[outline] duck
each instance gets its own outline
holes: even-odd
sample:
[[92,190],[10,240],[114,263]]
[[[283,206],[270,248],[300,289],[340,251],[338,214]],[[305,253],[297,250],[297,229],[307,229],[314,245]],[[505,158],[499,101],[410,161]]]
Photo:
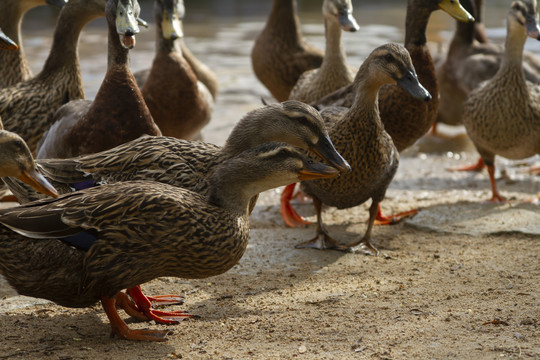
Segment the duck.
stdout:
[[66,307],[88,307],[100,301],[111,325],[111,335],[124,339],[143,341],[165,341],[168,331],[152,330],[131,330],[119,315],[117,306],[138,317],[136,307],[121,290],[165,276],[200,279],[223,274],[239,262],[247,246],[249,237],[249,222],[248,205],[251,198],[260,192],[295,181],[335,177],[339,172],[334,167],[314,162],[294,147],[281,143],[266,143],[242,153],[218,165],[209,179],[210,192],[208,196],[158,182],[134,181],[107,184],[67,194],[53,200],[43,200],[0,211],[0,272],[19,294],[46,299]]
[[271,11],[264,28],[255,40],[251,53],[251,61],[253,70],[256,76],[278,102],[282,102],[289,99],[290,93],[301,75],[308,70],[320,67],[325,53],[306,41],[300,29],[300,22],[296,11],[297,7],[296,0],[274,0]]
[[[262,143],[274,141],[285,142],[308,151],[323,159],[331,165],[343,172],[350,171],[350,166],[336,150],[330,139],[323,120],[319,112],[309,105],[293,100],[264,105],[248,112],[236,124],[222,147],[214,144],[200,141],[192,141],[164,136],[143,136],[103,152],[65,159],[36,159],[39,169],[54,185],[60,193],[68,193],[85,186],[99,184],[136,180],[157,181],[184,188],[206,195],[208,188],[207,178],[220,163]],[[8,186],[22,203],[40,199],[39,194],[16,183],[8,180]]]
[[13,177],[29,185],[34,189],[39,192],[49,196],[58,197],[58,193],[54,187],[43,176],[37,169],[34,159],[27,145],[21,137],[13,132],[7,131],[2,128],[0,131],[0,178]]
[[341,30],[354,32],[360,29],[352,13],[353,9],[351,0],[324,0],[322,10],[324,19],[326,44],[325,55],[320,68],[309,70],[302,74],[291,91],[289,98],[309,103],[314,102],[328,94],[352,83],[357,69],[347,66],[345,50],[341,40]]
[[[202,81],[199,81],[197,74],[183,55],[183,33],[182,22],[185,11],[184,0],[154,0],[154,17],[156,22],[157,38],[156,52],[151,69],[147,73],[144,80],[140,78],[138,83],[145,101],[155,121],[163,135],[189,140],[202,139],[201,132],[202,128],[208,124],[212,115],[214,104],[214,96]],[[194,58],[190,52],[190,58]]]
[[71,0],[61,9],[54,34],[52,46],[41,72],[31,79],[27,81],[20,82],[12,86],[0,89],[0,112],[5,128],[18,134],[26,141],[31,151],[35,154],[38,141],[44,132],[52,124],[54,112],[62,105],[72,100],[84,98],[84,91],[82,83],[78,53],[78,41],[82,28],[90,21],[104,15],[106,0]]
[[71,101],[60,107],[54,115],[54,121],[50,127],[43,135],[37,146],[37,158],[69,158],[85,154],[100,152],[137,138],[144,134],[151,135],[161,135],[161,132],[144,100],[143,96],[137,85],[129,67],[129,50],[134,47],[139,29],[137,22],[140,10],[138,2],[134,0],[108,0],[105,11],[108,27],[108,64],[106,73],[102,83],[93,101],[81,99]]
[[[401,152],[413,145],[416,141],[428,132],[435,120],[438,107],[438,87],[433,60],[427,45],[426,30],[431,14],[436,10],[441,9],[459,21],[471,22],[475,20],[461,5],[459,1],[448,0],[408,0],[405,25],[405,46],[409,52],[418,75],[419,80],[432,96],[430,102],[411,98],[409,94],[399,86],[392,84],[386,84],[379,90],[380,116],[386,131],[391,136],[395,146]],[[341,106],[350,108],[356,99],[356,92],[354,82],[325,96],[311,104],[320,110],[326,107]],[[294,192],[294,185],[292,184],[284,189],[281,199],[281,214],[286,225],[291,227],[309,224],[289,205]],[[396,214],[386,215],[379,209],[376,219],[378,224],[382,225],[395,224],[408,217],[415,215],[419,211],[415,209]]]
[[67,0],[2,0],[0,3],[0,25],[4,30],[7,36],[13,40],[19,46],[18,51],[10,52],[0,52],[0,64],[3,64],[0,68],[0,88],[11,86],[23,81],[31,79],[33,75],[25,56],[21,32],[21,25],[24,15],[30,10],[36,7],[46,5],[50,5],[57,8],[61,8],[66,4]]
[[[371,243],[371,232],[379,207],[379,203],[383,200],[386,190],[397,170],[399,162],[399,154],[379,115],[379,89],[385,84],[397,83],[414,98],[424,101],[431,101],[431,95],[419,82],[409,53],[405,47],[397,44],[385,44],[374,49],[362,64],[358,71],[354,80],[356,95],[354,104],[350,108],[340,107],[328,107],[321,110],[331,139],[338,151],[351,166],[351,171],[343,174],[338,178],[316,181],[302,181],[301,186],[303,192],[312,197],[317,217],[317,237],[296,246],[302,248],[347,250],[356,247],[367,254],[375,255],[379,252]],[[367,230],[362,238],[348,245],[340,244],[329,235],[322,218],[322,205],[332,206],[341,209],[352,208],[365,202],[371,198]]]
[[[504,47],[497,44],[475,41],[478,31],[477,24],[458,22],[444,62],[437,67],[437,78],[439,82],[440,94],[440,100],[436,123],[442,123],[455,126],[462,124],[463,103],[470,92],[476,88],[484,81],[491,79],[498,70],[501,65],[504,54]],[[535,83],[540,83],[540,59],[529,53],[523,59],[523,68],[526,80]],[[481,9],[477,9],[475,3],[470,0],[461,0],[463,6],[477,18]]]
[[463,105],[463,123],[468,135],[474,144],[484,164],[486,165],[491,185],[492,195],[489,202],[502,202],[506,199],[499,193],[495,178],[495,165],[494,161],[496,155],[511,159],[523,159],[540,153],[540,85],[527,81],[524,74],[523,55],[524,44],[528,36],[540,41],[540,28],[538,24],[537,0],[515,0],[511,4],[507,19],[507,33],[504,53],[501,65],[496,73],[491,79],[484,82],[469,94]]

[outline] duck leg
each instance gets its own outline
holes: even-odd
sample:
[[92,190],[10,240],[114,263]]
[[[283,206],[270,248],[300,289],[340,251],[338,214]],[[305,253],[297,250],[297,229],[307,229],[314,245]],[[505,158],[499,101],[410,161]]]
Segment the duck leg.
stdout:
[[407,211],[387,216],[382,213],[381,206],[379,202],[376,216],[374,222],[375,225],[392,225],[398,223],[405,218],[413,216],[418,213],[418,209],[414,209]]
[[356,248],[365,254],[368,255],[378,256],[379,252],[371,243],[371,235],[373,227],[378,211],[380,204],[380,202],[372,199],[372,203],[369,209],[369,215],[368,226],[364,235],[361,240],[345,245],[349,248],[354,248],[358,246],[360,247]]
[[134,310],[128,306],[127,310],[124,306],[123,308],[128,314],[138,319],[145,320],[154,320],[159,323],[166,324],[176,324],[187,318],[195,317],[195,315],[188,314],[182,311],[172,311],[168,312],[152,309],[152,299],[157,299],[158,303],[160,301],[167,304],[179,304],[183,303],[183,298],[173,295],[164,295],[160,300],[160,297],[148,297],[143,294],[140,286],[139,286],[126,289],[127,294],[133,299],[135,309],[138,311],[139,315],[134,315],[129,312]]
[[169,331],[149,330],[131,330],[119,315],[116,308],[116,299],[105,296],[102,296],[101,301],[102,305],[111,325],[111,337],[117,336],[122,339],[143,341],[165,341],[167,340],[166,336],[170,333]]
[[293,196],[294,191],[296,183],[286,186],[282,192],[281,199],[280,212],[285,223],[289,227],[298,227],[311,224],[312,223],[302,218],[291,205],[290,202]]
[[489,202],[506,202],[506,198],[503,197],[498,191],[496,183],[495,174],[495,168],[494,163],[490,164],[486,163],[487,169],[488,172],[491,185],[492,192],[492,196]]
[[446,170],[451,171],[464,171],[479,172],[484,169],[485,165],[484,161],[483,161],[482,157],[480,157],[477,162],[476,164],[468,165],[461,167],[453,168],[449,168]]
[[317,235],[313,239],[299,244],[294,247],[297,248],[310,248],[322,250],[327,249],[331,249],[343,251],[349,250],[349,247],[344,246],[340,244],[334,239],[329,235],[323,223],[322,218],[322,203],[317,197],[313,196],[313,203],[316,211],[317,217]]

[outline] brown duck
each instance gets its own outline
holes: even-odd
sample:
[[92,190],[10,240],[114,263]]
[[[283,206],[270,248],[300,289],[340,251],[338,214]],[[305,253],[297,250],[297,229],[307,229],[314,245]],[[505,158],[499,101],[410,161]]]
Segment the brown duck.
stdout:
[[33,78],[10,87],[0,89],[0,115],[7,130],[15,132],[25,139],[31,151],[35,152],[37,143],[46,129],[52,124],[54,112],[62,105],[72,100],[84,98],[78,55],[78,38],[83,27],[89,22],[97,17],[104,16],[104,12],[106,0],[70,0],[61,10],[55,30],[52,47],[41,72]]
[[278,101],[284,101],[288,99],[291,91],[300,76],[307,70],[318,68],[322,65],[324,53],[305,41],[300,29],[300,23],[296,11],[296,0],[274,0],[271,12],[264,28],[255,41],[251,54],[252,65],[255,75]]
[[83,190],[65,195],[54,201],[42,201],[0,211],[0,248],[0,272],[20,294],[47,299],[68,307],[88,307],[100,300],[109,319],[113,335],[130,340],[166,341],[167,331],[149,330],[131,330],[118,314],[117,307],[123,308],[127,313],[141,319],[146,318],[121,290],[164,276],[188,278],[204,278],[224,273],[240,260],[247,246],[249,235],[249,221],[248,204],[251,198],[260,192],[295,181],[337,176],[338,170],[320,163],[314,163],[293,147],[280,143],[267,143],[243,153],[220,164],[209,178],[210,194],[205,196],[180,188],[160,183],[139,181],[110,184]]
[[507,18],[507,35],[505,43],[505,50],[501,65],[495,76],[471,92],[464,104],[463,111],[463,122],[469,136],[473,142],[487,168],[491,184],[492,194],[490,201],[494,202],[506,200],[498,191],[495,179],[495,156],[499,155],[511,159],[522,159],[540,153],[540,85],[531,83],[525,79],[523,68],[523,48],[528,35],[540,41],[540,29],[538,23],[537,5],[536,0],[517,0],[512,2]]
[[108,68],[94,101],[84,100],[76,100],[63,105],[54,116],[55,121],[45,133],[38,146],[37,158],[64,158],[103,151],[139,137],[144,134],[153,135],[161,135],[160,129],[155,124],[132,74],[129,68],[129,50],[135,45],[135,36],[139,31],[137,19],[140,10],[137,0],[108,0],[105,10],[109,33],[108,38]]
[[19,47],[18,51],[10,52],[0,52],[0,64],[3,64],[0,68],[0,88],[14,85],[19,82],[28,80],[32,77],[32,73],[25,56],[21,32],[21,25],[24,15],[33,8],[47,4],[62,8],[68,0],[2,0],[0,3],[0,26],[4,31]]
[[[145,77],[138,81],[145,101],[155,121],[163,135],[176,137],[182,139],[201,139],[200,131],[209,122],[212,115],[214,100],[213,95],[203,82],[199,80],[197,74],[183,54],[183,35],[182,22],[185,11],[184,2],[180,0],[154,0],[154,15],[157,26],[157,49],[152,66]],[[186,54],[193,57],[191,53]]]
[[316,101],[324,96],[352,83],[357,69],[347,66],[345,50],[341,40],[342,30],[353,32],[358,31],[359,27],[352,13],[353,9],[352,4],[350,0],[324,0],[322,8],[325,30],[325,37],[326,41],[325,54],[320,68],[309,70],[303,73],[298,80],[291,92],[289,98],[301,101],[307,103],[311,103]]
[[[338,150],[351,166],[350,172],[332,180],[302,182],[302,188],[305,193],[312,196],[317,216],[317,237],[299,246],[323,249],[343,249],[360,245],[371,254],[376,254],[377,250],[370,243],[373,224],[378,210],[378,206],[384,197],[386,190],[397,170],[399,159],[398,152],[380,119],[378,103],[379,89],[385,84],[396,83],[417,99],[428,101],[431,97],[427,90],[419,83],[408,51],[402,46],[395,44],[388,44],[376,48],[361,65],[353,84],[356,94],[355,101],[350,109],[339,107],[331,107],[324,109],[321,113],[326,122],[330,137]],[[353,243],[345,246],[341,245],[329,235],[322,221],[322,204],[342,209],[353,207],[361,204],[368,200],[372,200],[369,212],[368,226],[364,236]]]

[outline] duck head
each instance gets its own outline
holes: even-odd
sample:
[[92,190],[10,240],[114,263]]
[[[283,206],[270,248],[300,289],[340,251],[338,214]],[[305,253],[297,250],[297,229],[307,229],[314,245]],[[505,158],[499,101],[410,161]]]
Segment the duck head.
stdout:
[[512,2],[507,19],[509,28],[523,28],[528,36],[538,40],[540,40],[540,29],[539,25],[536,0],[518,0]]
[[466,10],[464,9],[459,0],[435,0],[439,9],[443,10],[455,19],[462,22],[474,22],[475,20],[473,16]]
[[183,37],[183,26],[182,22],[184,17],[185,11],[184,0],[155,0],[154,8],[154,12],[156,20],[161,27],[162,37],[168,40],[175,40]]
[[324,16],[331,20],[336,19],[344,31],[354,32],[360,29],[358,24],[353,15],[353,8],[351,0],[325,0],[323,3],[323,8],[322,8]]
[[14,177],[26,183],[43,193],[55,197],[59,196],[56,190],[36,169],[35,162],[27,145],[19,135],[5,130],[0,130],[0,174],[2,177],[7,176]]
[[139,18],[140,8],[137,0],[108,0],[106,10],[106,15],[108,19],[112,16],[116,25],[116,30],[120,38],[121,43],[124,48],[131,49],[135,46],[135,35],[139,33],[138,18]]

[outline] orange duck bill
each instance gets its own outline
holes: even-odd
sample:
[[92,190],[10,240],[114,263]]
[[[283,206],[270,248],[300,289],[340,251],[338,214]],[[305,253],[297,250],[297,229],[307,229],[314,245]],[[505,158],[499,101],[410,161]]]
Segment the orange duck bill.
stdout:
[[58,197],[58,192],[39,172],[34,169],[24,170],[17,178],[31,186],[40,192],[49,195],[53,197]]

